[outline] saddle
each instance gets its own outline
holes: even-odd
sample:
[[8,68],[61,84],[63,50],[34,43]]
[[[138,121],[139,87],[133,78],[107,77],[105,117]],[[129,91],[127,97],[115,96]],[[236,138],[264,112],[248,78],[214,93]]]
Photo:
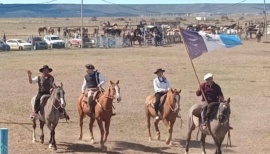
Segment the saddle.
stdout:
[[217,114],[219,106],[219,103],[210,103],[209,105],[208,103],[206,114],[205,112],[205,116],[208,120],[209,121],[215,118],[216,113]]
[[[160,100],[159,110],[161,111],[163,108],[163,106],[167,97],[167,94],[166,94],[162,96]],[[156,100],[157,99],[153,98],[148,105],[148,106],[152,106],[150,107],[155,108],[155,104]]]
[[[97,90],[99,91],[96,91],[93,95],[93,100],[96,100],[98,97],[100,93],[101,95],[101,91]],[[90,103],[87,101],[89,100],[88,97],[88,93],[86,93],[83,98],[83,102],[86,104]]]

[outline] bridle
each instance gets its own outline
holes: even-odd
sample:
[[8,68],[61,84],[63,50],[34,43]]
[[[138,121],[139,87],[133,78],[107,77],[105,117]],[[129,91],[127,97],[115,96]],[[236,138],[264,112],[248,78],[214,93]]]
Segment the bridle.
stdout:
[[[229,118],[230,112],[229,104],[226,102],[221,102],[219,106],[218,113],[217,117],[218,117],[220,123],[224,125],[225,124],[229,122]],[[228,111],[227,115],[221,112],[220,107],[220,105],[225,105],[227,107]],[[224,117],[225,121],[223,122],[221,122],[221,119],[223,119]],[[221,116],[222,118],[220,118]]]
[[[61,108],[65,108],[64,93],[63,89],[61,87],[57,87],[53,89],[52,94],[54,94],[54,96],[53,96],[56,101],[55,100],[53,104],[52,104],[55,109],[57,110]],[[63,92],[60,92],[61,91]]]

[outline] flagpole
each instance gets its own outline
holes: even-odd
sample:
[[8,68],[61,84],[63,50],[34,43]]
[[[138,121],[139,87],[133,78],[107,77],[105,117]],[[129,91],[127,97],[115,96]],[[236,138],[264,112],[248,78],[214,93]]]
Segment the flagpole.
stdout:
[[[190,55],[189,50],[187,46],[184,38],[183,37],[183,42],[189,57],[189,59],[191,63],[195,76],[199,85],[200,89],[202,93],[202,95],[204,99],[207,103],[208,105],[208,102],[202,88],[201,89],[201,84],[197,74],[196,70],[194,66],[194,64]],[[181,35],[183,36],[182,31],[180,28]]]

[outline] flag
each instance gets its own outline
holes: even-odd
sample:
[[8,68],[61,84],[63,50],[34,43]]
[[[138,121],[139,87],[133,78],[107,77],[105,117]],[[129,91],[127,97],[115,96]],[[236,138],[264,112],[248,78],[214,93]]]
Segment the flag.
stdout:
[[206,52],[210,52],[215,50],[225,48],[229,48],[233,47],[237,45],[241,45],[242,43],[241,39],[236,35],[216,34],[208,34],[202,31],[197,32],[185,30],[181,29],[181,32],[184,42],[185,43],[189,53],[191,59],[194,59],[200,56],[204,53]]

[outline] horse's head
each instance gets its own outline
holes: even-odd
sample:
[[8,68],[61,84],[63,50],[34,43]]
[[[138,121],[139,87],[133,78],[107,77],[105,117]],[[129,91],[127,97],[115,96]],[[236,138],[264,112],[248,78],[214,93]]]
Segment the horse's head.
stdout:
[[[171,88],[167,93],[167,100],[169,101],[171,106],[173,106],[175,103],[175,105],[179,105],[181,97],[180,95],[181,91],[181,89],[178,91],[177,89],[173,89]],[[176,107],[178,108],[174,108],[177,109],[181,106]]]
[[121,101],[120,89],[119,84],[119,80],[115,83],[111,81],[110,82],[109,91],[109,95],[112,96],[116,95],[116,99],[118,103]]
[[59,105],[61,108],[65,108],[66,104],[64,94],[65,96],[65,93],[63,89],[63,85],[61,82],[60,86],[56,86],[55,84],[53,91],[52,92],[52,96],[53,96],[56,101],[57,99],[57,103],[59,103]]
[[228,98],[227,101],[221,102],[219,106],[218,112],[218,116],[217,114],[219,120],[221,123],[225,123],[228,122],[231,110],[230,112],[230,98]]

